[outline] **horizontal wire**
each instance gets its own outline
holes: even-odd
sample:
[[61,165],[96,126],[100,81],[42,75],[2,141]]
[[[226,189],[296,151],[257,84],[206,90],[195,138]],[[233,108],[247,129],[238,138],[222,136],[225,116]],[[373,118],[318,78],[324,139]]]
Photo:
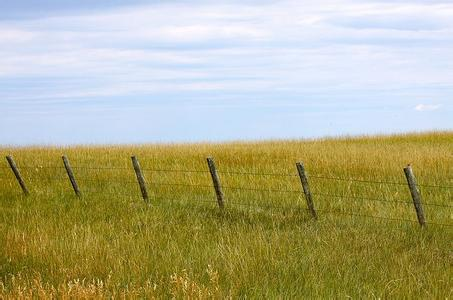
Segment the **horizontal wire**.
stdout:
[[[360,214],[347,212],[324,210],[319,210],[318,208],[317,212],[332,214],[345,215],[357,217],[361,217],[377,219],[383,220],[400,221],[406,222],[417,223],[417,221],[413,220],[398,218],[393,218]],[[140,198],[138,193],[129,194],[103,190],[95,189],[81,189],[82,195],[93,192],[99,192],[100,194],[112,196],[123,196],[127,197]],[[230,204],[242,206],[261,208],[285,208],[283,209],[291,208],[297,208],[292,206],[285,206],[272,204],[262,205],[258,205],[250,203],[242,203],[225,199],[226,205]],[[154,197],[150,196],[152,202],[152,199],[157,199],[175,201],[181,201],[182,199],[171,198],[167,197]],[[432,222],[426,222],[426,224],[431,225],[453,227],[453,224],[438,223]],[[215,199],[211,200],[196,199],[195,202],[216,203]],[[308,210],[308,209],[297,207],[299,209]]]
[[363,180],[350,178],[330,177],[326,176],[310,175],[307,177],[311,178],[324,179],[329,180],[348,181],[355,182],[368,183],[385,184],[398,185],[402,185],[407,186],[407,183],[398,182],[382,181]]
[[[194,170],[174,169],[159,169],[145,168],[141,168],[142,171],[156,172],[160,172],[177,173],[177,172],[184,173],[209,173],[209,171],[207,170]],[[80,169],[101,170],[135,170],[131,167],[132,168],[120,167],[83,167],[75,166],[74,169]]]
[[290,205],[287,206],[271,204],[260,204],[258,205],[254,203],[242,203],[235,201],[231,201],[227,199],[225,199],[225,205],[232,204],[242,206],[252,207],[259,208],[273,208],[286,209],[290,208],[295,209],[301,210],[300,209],[309,211],[307,210],[309,209],[301,208],[303,207],[289,206]]
[[297,174],[283,173],[269,173],[251,172],[228,171],[230,170],[223,171],[220,171],[219,169],[218,173],[221,174],[243,175],[262,176],[267,176],[286,177],[295,177],[299,176]]
[[[132,184],[132,183],[136,184],[139,182],[130,180],[125,180],[107,179],[80,179],[81,182],[85,181],[94,182],[103,182],[120,183],[127,183]],[[79,181],[79,179],[77,179],[75,180]]]
[[[136,184],[137,182],[138,181],[125,180],[105,179],[91,179],[80,177],[78,178],[76,178],[76,182],[87,182],[85,181],[92,182],[102,182],[121,183],[125,183],[132,184],[132,183]],[[42,181],[49,180],[54,181],[70,181],[69,177],[66,178],[62,177],[61,178],[57,177],[58,178],[44,178],[39,180]],[[35,181],[31,178],[26,178],[26,181],[31,182]]]
[[35,165],[37,166],[29,165],[17,165],[17,168],[20,169],[63,169],[66,167],[62,166],[45,166]]
[[428,203],[424,202],[421,204],[427,206],[431,206],[442,207],[453,208],[453,205],[442,204],[434,203]]
[[137,181],[135,180],[126,180],[119,178],[90,178],[80,177],[76,177],[76,180],[84,181],[97,182],[104,182],[123,183],[137,183]]
[[82,188],[81,192],[82,196],[90,195],[94,194],[98,195],[117,196],[131,197],[138,198],[142,198],[140,194],[138,193],[121,193],[109,191],[89,190],[83,190]]
[[109,192],[116,193],[116,191],[124,191],[139,190],[137,187],[137,189],[129,187],[130,188],[124,189],[115,189],[103,187],[94,186],[90,186],[80,187],[79,185],[79,187],[83,192],[83,190],[88,191],[99,191],[104,193],[105,192]]
[[146,183],[149,185],[153,185],[170,186],[177,186],[194,187],[212,188],[213,188],[213,186],[207,185],[198,185],[186,184],[168,183]]
[[[382,181],[362,180],[360,179],[348,178],[332,177],[315,175],[311,175],[308,177],[313,178],[330,180],[347,181],[357,182],[370,183],[383,184],[402,185],[407,186],[407,183],[399,182]],[[453,186],[432,185],[421,184],[417,184],[417,186],[421,187],[436,188],[442,188],[453,189]]]
[[431,225],[445,226],[449,227],[453,227],[453,224],[439,223],[430,222],[426,222],[426,224]]
[[[42,181],[46,180],[57,181],[64,181],[68,180],[69,182],[69,178],[61,178],[55,177],[57,178],[42,178],[41,180],[41,178],[38,180]],[[28,181],[32,181],[30,177]]]
[[[365,197],[361,197],[341,195],[335,195],[320,193],[312,193],[313,195],[329,197],[338,198],[346,198],[364,200],[384,202],[393,203],[411,203],[410,201],[392,200],[386,200],[374,198]],[[226,189],[241,190],[253,191],[266,192],[272,192],[295,193],[301,193],[301,191],[295,190],[269,189],[262,189],[242,187],[230,186],[222,186]],[[83,182],[85,181],[94,182],[104,182],[121,183],[136,184],[136,181],[128,180],[100,179],[96,179],[78,178],[75,180]],[[210,185],[193,185],[189,184],[167,183],[146,183],[150,185],[175,186],[197,187],[210,188],[214,187]],[[453,207],[453,205],[440,204],[434,203],[424,203],[422,204],[427,206],[448,207]],[[47,178],[41,180],[64,181],[69,181],[69,178]],[[0,179],[7,180],[13,180],[13,178],[0,177]],[[32,181],[30,178],[26,181]]]
[[[234,201],[230,201],[229,199],[225,199],[225,205],[229,205],[230,204],[246,206],[253,207],[262,208],[263,206],[267,207],[280,208],[288,208],[288,207],[276,205],[263,205],[259,206],[255,204],[246,203],[242,203]],[[218,204],[217,203],[214,197],[212,200],[201,200],[202,202],[206,202]],[[160,199],[167,200],[170,198],[166,197],[151,197],[149,198],[156,199]],[[170,200],[183,200],[181,199],[176,199],[174,198]],[[197,199],[196,201],[201,201]]]
[[155,172],[159,172],[178,173],[209,173],[209,171],[207,170],[192,170],[174,169],[155,169],[143,168],[140,170],[144,171]]
[[[339,195],[335,195],[320,193],[311,193],[315,196],[320,196],[336,198],[352,199],[373,201],[391,203],[401,203],[410,204],[413,203],[409,201],[395,200],[386,200],[374,198]],[[301,193],[300,191],[288,190],[263,189],[259,189],[236,187],[230,187],[226,186],[222,188],[228,189],[245,190],[253,191],[272,192],[280,192]],[[206,185],[178,184],[176,183],[146,183],[147,185],[156,186],[174,186],[193,187],[210,188],[214,186]],[[90,182],[106,182],[119,183],[136,184],[138,183],[135,181],[115,180],[107,179],[85,179],[77,180],[79,182],[89,181]],[[446,207],[448,208],[453,207],[453,205],[440,204],[434,203],[427,203],[423,203],[423,205],[427,206]],[[68,178],[47,178],[44,180],[61,181],[66,181],[70,182]],[[0,177],[0,179],[7,180],[13,180],[13,178],[4,178]],[[32,180],[26,180],[30,182]]]
[[375,198],[361,197],[354,196],[340,195],[336,195],[320,193],[312,193],[312,195],[322,196],[336,198],[345,198],[350,199],[365,200],[382,202],[393,203],[400,203],[411,204],[413,203],[409,201],[399,200],[387,200]]
[[332,214],[348,215],[352,216],[365,217],[369,218],[382,219],[396,221],[402,221],[415,223],[418,221],[414,220],[398,218],[391,218],[379,216],[376,216],[361,214],[346,212],[337,211],[323,210],[315,210],[318,212]]
[[[116,193],[109,190],[111,189],[94,188],[90,188],[86,189],[87,188],[80,187],[83,193],[84,190],[88,190],[94,192],[98,191],[100,193],[105,193],[106,190],[107,192],[108,193]],[[152,191],[147,191],[151,193],[156,192],[155,190],[154,190],[150,190]],[[121,190],[119,191],[125,191],[123,190],[125,189]],[[196,185],[195,187],[197,187]],[[157,192],[159,192],[158,190]],[[151,196],[150,198],[152,198]]]
[[[198,202],[209,203],[216,204],[218,203],[214,200],[216,199],[210,200],[205,200],[204,198],[200,198],[196,199],[197,198],[191,198],[191,201]],[[154,199],[163,200],[178,201],[182,201],[184,200],[180,198],[176,198],[160,197],[150,197],[151,201]]]
[[133,168],[119,167],[95,167],[77,166],[70,166],[74,169],[78,169],[95,170],[133,170]]
[[[344,181],[358,182],[379,184],[383,184],[402,185],[406,186],[408,183],[385,181],[361,180],[362,179],[346,178],[325,176],[317,175],[309,175],[310,178]],[[219,173],[228,174],[244,175],[265,176],[297,177],[297,174],[283,173],[272,173],[250,172],[245,172],[226,170],[224,171],[218,171]],[[210,173],[206,170],[194,170],[172,169],[158,169],[142,168],[143,171],[158,172],[169,172],[192,173]],[[102,167],[80,166],[72,166],[73,169],[101,170],[133,170],[133,168],[119,167]],[[64,166],[48,166],[34,165],[36,166],[28,165],[18,165],[19,169],[64,169]],[[426,184],[417,184],[421,187],[453,189],[453,186],[432,185]],[[1,169],[9,169],[9,167],[2,166]]]
[[420,187],[433,188],[440,188],[449,189],[453,189],[453,186],[446,186],[434,185],[430,185],[418,184],[416,185]]
[[[269,161],[287,161],[285,162],[292,161],[297,162],[297,161],[301,162],[300,158],[276,157],[269,156],[259,157],[260,153],[258,153],[257,156],[249,157],[247,158],[252,158],[252,164],[250,163],[247,165],[258,166],[263,164],[258,164],[254,162],[262,162],[269,163]],[[219,160],[219,165],[222,161],[223,160]],[[230,159],[226,158],[228,159],[226,160],[232,160]],[[243,157],[246,158],[248,157]]]
[[[336,195],[320,193],[312,193],[312,195],[322,196],[336,198],[345,198],[350,199],[365,200],[382,202],[393,203],[400,203],[411,204],[414,203],[410,201],[398,200],[386,200],[375,198],[361,197],[342,195]],[[432,203],[428,203],[424,202],[423,205],[427,206],[448,207],[453,207],[453,205],[442,204]]]
[[[360,214],[345,212],[334,211],[322,210],[316,210],[319,212],[334,214],[348,215],[353,216],[369,218],[379,219],[395,221],[401,221],[414,223],[418,223],[418,221],[414,220],[405,219],[399,218],[393,218],[378,216]],[[453,224],[438,223],[432,222],[426,222],[426,224],[433,225],[445,226],[449,227],[453,227]]]
[[268,192],[274,192],[291,193],[301,193],[301,191],[295,190],[274,189],[261,189],[244,187],[228,186],[223,186],[221,187],[226,189],[241,190],[253,191]]

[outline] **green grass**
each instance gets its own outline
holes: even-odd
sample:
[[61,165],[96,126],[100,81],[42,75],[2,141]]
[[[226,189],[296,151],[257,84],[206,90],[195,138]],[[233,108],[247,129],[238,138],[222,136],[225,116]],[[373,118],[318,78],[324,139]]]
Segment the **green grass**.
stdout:
[[[23,196],[5,160],[0,161],[0,298],[37,297],[90,297],[223,298],[227,297],[272,298],[330,297],[431,298],[451,298],[453,294],[453,227],[430,224],[422,229],[418,224],[402,168],[411,162],[420,185],[428,223],[453,224],[453,198],[453,132],[434,132],[422,134],[325,139],[300,141],[239,142],[235,143],[170,145],[0,148],[0,156],[13,155],[31,192],[29,197]],[[230,187],[297,191],[301,189],[295,166],[296,161],[304,161],[320,219],[314,222],[307,211],[303,194],[295,192],[266,192],[234,189]],[[224,213],[218,209],[206,161],[207,156],[215,157],[227,201]],[[138,157],[148,183],[151,205],[146,205],[142,199],[129,158],[133,153]],[[61,161],[61,154],[68,155],[83,194],[80,200],[73,193]],[[316,177],[335,177],[398,183],[394,184],[341,181]],[[288,174],[288,176],[258,176],[250,174],[228,174],[228,172]],[[352,216],[350,213],[384,218],[412,220],[404,221]],[[150,171],[155,170],[198,170],[192,173]],[[356,199],[364,197],[391,202]],[[341,199],[320,194],[345,196]],[[209,187],[190,187],[185,185],[197,185]],[[174,183],[181,186],[162,185]]]

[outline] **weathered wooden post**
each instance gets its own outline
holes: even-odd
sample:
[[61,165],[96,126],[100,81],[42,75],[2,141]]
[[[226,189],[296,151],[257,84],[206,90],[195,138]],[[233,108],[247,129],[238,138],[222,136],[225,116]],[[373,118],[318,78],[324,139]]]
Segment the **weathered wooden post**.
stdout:
[[149,203],[148,193],[147,192],[145,179],[143,175],[137,158],[135,157],[137,156],[131,156],[132,162],[136,175],[141,191],[142,196],[145,202]]
[[23,180],[19,171],[12,156],[8,155],[7,157],[6,155],[6,160],[7,160],[18,182],[22,190],[25,195],[29,195],[29,191],[26,186],[24,180]]
[[304,193],[309,211],[314,219],[317,219],[317,214],[315,210],[311,193],[309,187],[308,179],[304,166],[302,162],[297,162],[296,165]]
[[416,211],[418,221],[421,226],[425,226],[425,218],[421,199],[421,195],[417,185],[416,179],[413,173],[411,165],[409,164],[408,166],[404,168],[404,171],[410,191],[415,209]]
[[213,184],[215,191],[218,204],[221,210],[222,209],[224,208],[224,195],[222,191],[219,177],[216,168],[213,158],[209,157],[208,156],[207,161],[210,173],[212,178]]
[[72,186],[77,197],[81,197],[81,192],[79,188],[74,175],[68,159],[66,155],[63,155],[62,157],[63,163]]

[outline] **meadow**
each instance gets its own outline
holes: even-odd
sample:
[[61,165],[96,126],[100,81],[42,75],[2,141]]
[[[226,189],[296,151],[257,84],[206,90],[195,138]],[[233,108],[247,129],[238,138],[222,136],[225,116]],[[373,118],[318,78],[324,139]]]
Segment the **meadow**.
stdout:
[[[430,132],[419,134],[250,142],[117,146],[25,147],[0,147],[0,298],[60,297],[195,298],[323,298],[327,297],[382,298],[453,298],[453,132]],[[423,229],[418,223],[403,170],[410,162],[419,183],[428,224]],[[309,214],[295,165],[299,161],[305,165],[319,219],[314,221]],[[215,160],[225,196],[225,210],[219,210],[206,161],[211,155]],[[146,179],[150,202],[143,202],[131,162],[131,155],[137,155]],[[30,196],[24,196],[5,159],[6,154],[13,156],[30,191]],[[82,193],[81,199],[74,194],[61,160],[63,154],[68,156]]]

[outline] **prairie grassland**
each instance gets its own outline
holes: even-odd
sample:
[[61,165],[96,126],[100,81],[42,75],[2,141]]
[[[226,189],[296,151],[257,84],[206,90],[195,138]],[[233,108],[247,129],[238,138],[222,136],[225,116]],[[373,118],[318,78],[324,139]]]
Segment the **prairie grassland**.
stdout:
[[[422,229],[418,224],[402,168],[411,163],[421,187],[427,221],[431,223],[453,224],[453,131],[433,133],[367,137],[212,144],[0,148],[0,156],[13,155],[31,192],[29,197],[23,196],[5,160],[0,161],[0,298],[61,297],[238,298],[364,297],[407,298],[453,298],[453,227],[430,224]],[[319,220],[313,221],[308,214],[295,167],[295,161],[303,161],[307,169]],[[207,155],[215,158],[226,197],[226,209],[222,212],[218,209],[206,163]],[[137,156],[144,171],[151,199],[151,206],[142,201],[130,159],[132,153]],[[69,157],[83,194],[80,200],[73,193],[61,161],[62,153]],[[336,180],[328,178],[351,178],[371,182]],[[362,217],[358,214],[392,219]],[[189,170],[197,172],[179,172],[170,170]]]

